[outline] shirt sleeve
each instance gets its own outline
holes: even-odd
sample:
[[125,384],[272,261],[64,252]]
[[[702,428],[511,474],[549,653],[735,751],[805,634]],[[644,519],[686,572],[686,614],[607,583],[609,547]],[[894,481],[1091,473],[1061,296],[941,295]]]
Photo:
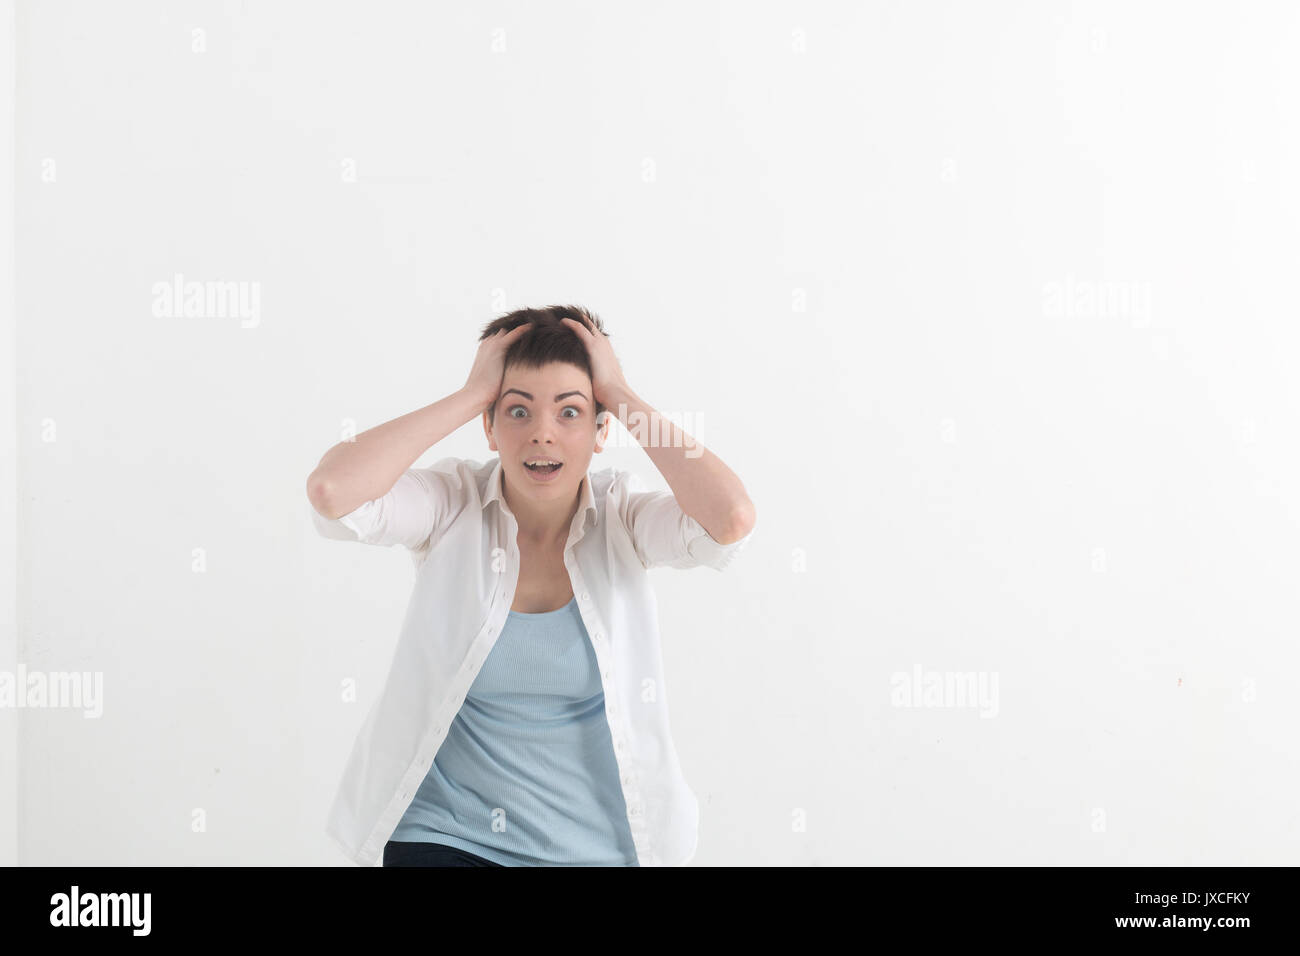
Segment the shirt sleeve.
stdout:
[[728,567],[746,546],[754,533],[754,529],[737,541],[724,545],[715,541],[699,522],[681,510],[672,491],[645,491],[643,481],[634,473],[629,473],[627,489],[619,504],[619,515],[629,535],[638,558],[646,569],[663,566],[681,569],[708,566],[720,571]]
[[403,472],[389,492],[378,498],[364,503],[352,512],[331,520],[323,516],[309,505],[314,526],[323,537],[384,546],[399,544],[413,551],[421,551],[432,547],[441,535],[452,512],[451,488],[444,475],[432,469],[413,469]]

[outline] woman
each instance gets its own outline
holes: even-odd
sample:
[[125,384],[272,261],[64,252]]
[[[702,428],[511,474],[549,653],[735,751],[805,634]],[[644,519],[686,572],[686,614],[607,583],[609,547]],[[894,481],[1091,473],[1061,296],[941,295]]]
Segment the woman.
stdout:
[[[576,306],[513,311],[486,326],[466,385],[440,401],[331,447],[307,481],[316,526],[327,537],[409,548],[417,578],[390,673],[357,738],[326,829],[356,863],[391,865],[679,865],[692,859],[697,845],[698,802],[683,778],[669,729],[655,601],[646,572],[653,567],[726,567],[750,539],[756,514],[741,482],[719,459],[647,405],[627,384],[598,317]],[[631,429],[673,490],[650,493],[632,472],[610,468],[589,473],[590,458],[604,449],[612,411]],[[426,469],[410,467],[426,450],[479,414],[494,458],[485,463],[445,457]]]

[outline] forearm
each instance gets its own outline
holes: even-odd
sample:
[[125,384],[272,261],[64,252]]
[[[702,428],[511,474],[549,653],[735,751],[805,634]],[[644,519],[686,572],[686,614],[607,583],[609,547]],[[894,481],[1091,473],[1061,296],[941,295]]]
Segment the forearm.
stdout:
[[715,455],[672,422],[665,418],[628,388],[619,388],[602,397],[602,402],[639,442],[666,480],[683,512],[696,520],[719,543],[728,544],[747,534],[754,522],[754,507],[737,475]]
[[324,516],[332,519],[351,512],[366,502],[381,497],[389,491],[401,476],[427,450],[486,409],[490,401],[463,388],[434,403],[358,434],[352,440],[338,443],[325,453],[307,481],[307,494],[314,508]]

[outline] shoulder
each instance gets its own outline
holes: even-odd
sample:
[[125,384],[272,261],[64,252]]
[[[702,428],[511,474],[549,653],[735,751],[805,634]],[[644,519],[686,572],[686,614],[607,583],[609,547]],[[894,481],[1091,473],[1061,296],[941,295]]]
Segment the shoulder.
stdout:
[[423,479],[430,487],[449,499],[465,501],[472,500],[482,501],[486,497],[488,482],[496,464],[495,458],[486,462],[455,457],[444,457],[425,467],[411,469],[412,473]]
[[599,510],[603,511],[606,500],[616,505],[625,501],[630,495],[646,491],[646,484],[637,472],[612,466],[588,472],[594,501]]
[[623,469],[616,468],[611,466],[597,470],[589,470],[588,474],[594,496],[599,500],[602,495],[609,494],[611,490],[625,486],[632,473]]

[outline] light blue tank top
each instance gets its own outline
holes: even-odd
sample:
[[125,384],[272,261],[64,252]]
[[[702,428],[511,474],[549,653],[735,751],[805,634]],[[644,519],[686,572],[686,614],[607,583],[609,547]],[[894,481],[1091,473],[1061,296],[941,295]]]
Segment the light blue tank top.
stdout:
[[604,706],[604,696],[596,657],[574,598],[562,609],[540,613],[509,612],[507,621],[470,688],[419,789],[389,839],[405,842],[432,842],[456,847],[506,866],[638,866]]

